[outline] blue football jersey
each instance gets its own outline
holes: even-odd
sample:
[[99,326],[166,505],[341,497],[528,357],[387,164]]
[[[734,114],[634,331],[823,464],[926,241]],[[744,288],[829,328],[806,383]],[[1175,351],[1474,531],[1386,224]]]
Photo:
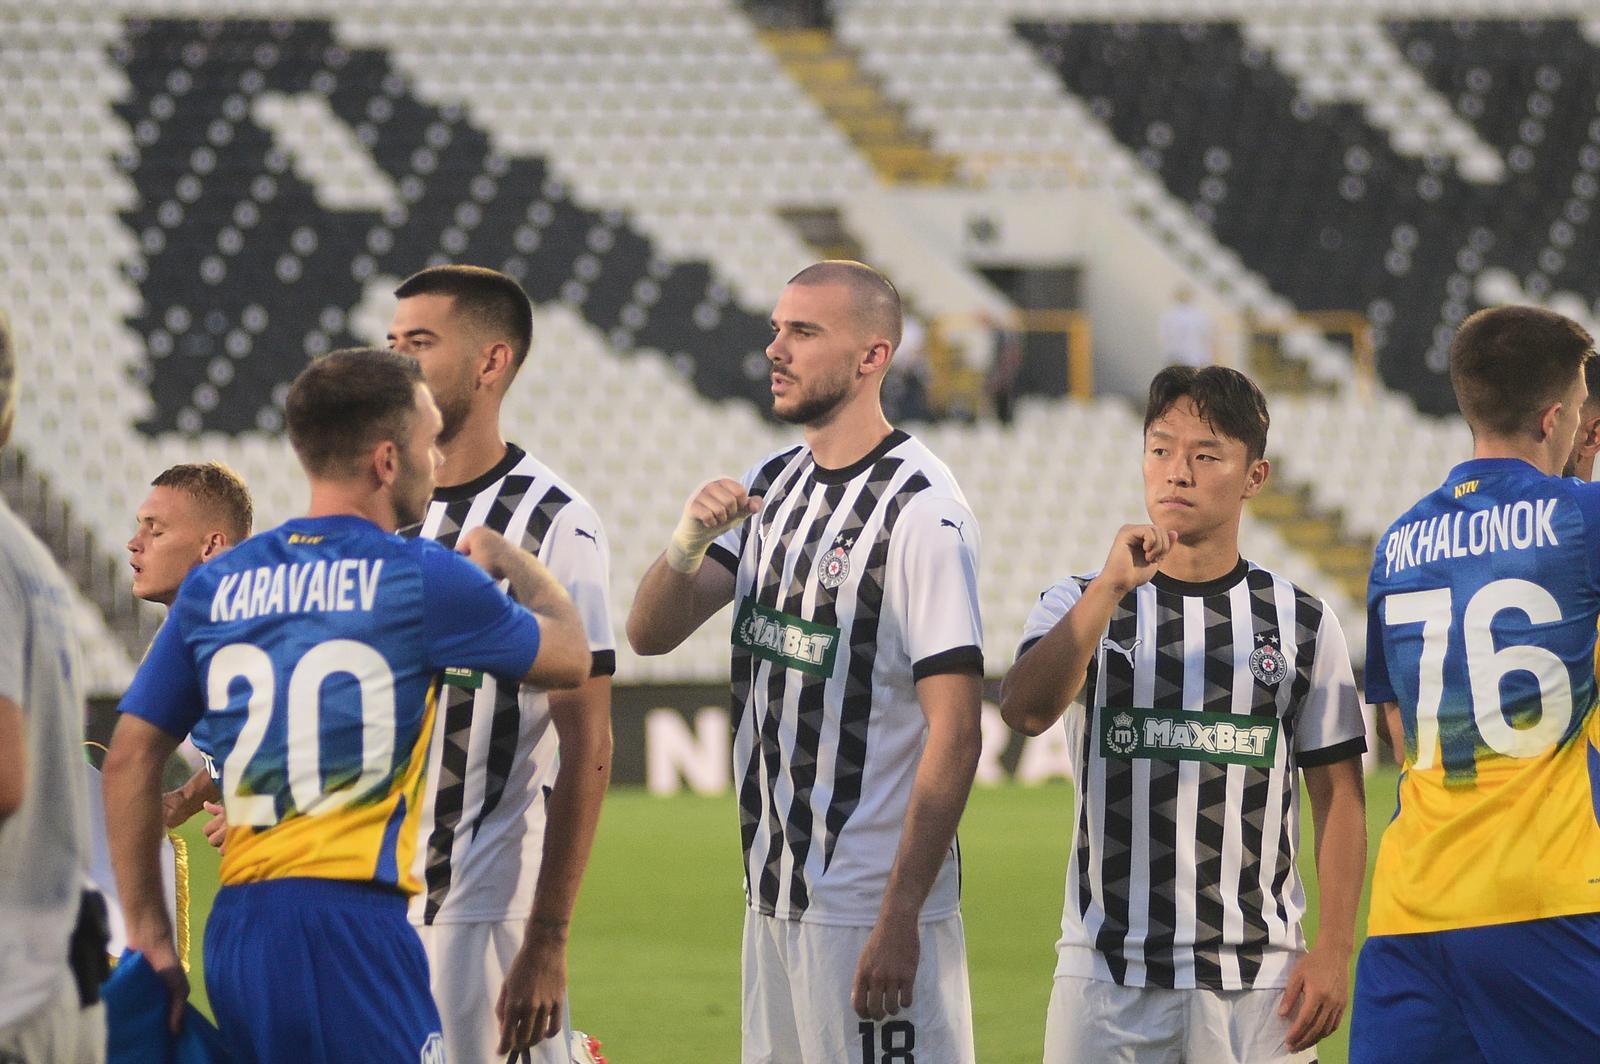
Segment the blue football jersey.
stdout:
[[1398,811],[1382,840],[1374,881],[1368,933],[1395,935],[1600,911],[1600,829],[1591,778],[1600,764],[1594,750],[1596,686],[1593,664],[1600,599],[1600,486],[1546,475],[1517,459],[1477,459],[1457,466],[1440,488],[1411,507],[1379,541],[1369,582],[1367,700],[1397,703],[1404,723],[1406,754]]
[[201,721],[217,765],[229,825],[221,876],[224,885],[293,876],[374,881],[415,893],[419,886],[409,872],[417,841],[420,797],[441,669],[480,670],[516,683],[538,655],[539,627],[533,615],[507,597],[481,568],[428,540],[404,540],[357,516],[294,519],[193,570],[181,588],[172,611],[119,707],[181,738]]

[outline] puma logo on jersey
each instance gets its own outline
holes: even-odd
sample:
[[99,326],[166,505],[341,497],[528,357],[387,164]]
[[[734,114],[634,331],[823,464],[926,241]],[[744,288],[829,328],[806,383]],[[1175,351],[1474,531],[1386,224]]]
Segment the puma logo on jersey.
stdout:
[[1134,664],[1134,654],[1138,646],[1142,644],[1142,639],[1136,638],[1126,647],[1106,637],[1101,644],[1101,649],[1112,651],[1124,657],[1131,668]]
[[598,545],[598,540],[595,534],[582,528],[574,527],[574,531],[575,535],[585,538]]
[[960,539],[964,542],[964,534],[963,532],[964,522],[958,523],[946,518],[941,518],[941,527],[949,527],[956,530]]

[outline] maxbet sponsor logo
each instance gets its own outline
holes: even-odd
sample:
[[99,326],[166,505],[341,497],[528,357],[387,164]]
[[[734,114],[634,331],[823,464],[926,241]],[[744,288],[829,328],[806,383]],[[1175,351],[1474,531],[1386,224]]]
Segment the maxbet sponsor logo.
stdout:
[[826,677],[832,674],[840,632],[836,627],[819,624],[761,605],[748,598],[742,604],[734,624],[733,641],[757,657],[812,675]]
[[1228,714],[1215,714],[1139,709],[1107,709],[1102,712],[1100,731],[1100,754],[1107,758],[1209,761],[1215,763],[1269,767],[1274,763],[1279,726],[1278,719]]

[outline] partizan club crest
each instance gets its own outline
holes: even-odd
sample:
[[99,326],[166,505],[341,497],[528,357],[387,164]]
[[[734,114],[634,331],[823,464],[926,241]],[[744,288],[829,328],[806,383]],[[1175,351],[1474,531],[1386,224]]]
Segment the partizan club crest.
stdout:
[[842,534],[834,540],[831,548],[821,556],[817,570],[817,579],[825,589],[834,590],[844,583],[850,574],[849,550],[855,542],[854,536]]
[[1257,645],[1249,660],[1249,665],[1252,673],[1257,681],[1269,687],[1276,687],[1286,676],[1288,669],[1287,661],[1279,648],[1279,636],[1275,634],[1259,634],[1255,636]]

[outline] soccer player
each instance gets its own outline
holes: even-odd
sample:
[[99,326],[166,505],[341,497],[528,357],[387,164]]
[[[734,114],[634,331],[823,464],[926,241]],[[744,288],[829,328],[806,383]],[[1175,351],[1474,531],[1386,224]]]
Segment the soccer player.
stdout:
[[[238,474],[224,465],[212,463],[174,465],[158,474],[136,516],[137,529],[126,545],[133,574],[132,590],[136,597],[171,608],[183,580],[192,569],[249,537],[253,520],[253,504],[248,489]],[[197,749],[203,764],[183,786],[163,796],[166,827],[175,828],[221,797],[216,785],[219,772],[207,750]]]
[[[1036,736],[1065,716],[1079,790],[1054,986],[1046,1022],[1045,1062],[1202,1060],[1208,1064],[1312,1060],[1316,1043],[1337,1028],[1344,1009],[1366,848],[1361,762],[1365,730],[1343,631],[1324,601],[1239,556],[1238,535],[1243,506],[1269,478],[1267,402],[1253,382],[1232,368],[1173,366],[1153,378],[1145,418],[1143,474],[1150,523],[1120,528],[1099,573],[1065,578],[1044,592],[1027,621],[1018,659],[1003,684],[1002,712],[1008,725]],[[1320,900],[1320,933],[1308,952],[1300,922],[1307,902],[1297,869],[1302,774],[1312,803]]]
[[[90,852],[88,798],[81,766],[84,704],[71,587],[45,548],[0,498],[0,1060],[94,1064],[105,1059],[104,1009],[96,1004],[98,975],[76,964],[87,957],[76,941]],[[16,362],[7,322],[0,315],[0,447],[9,439],[16,408]],[[86,943],[104,966],[104,937]]]
[[177,464],[163,471],[151,481],[151,490],[137,512],[137,530],[126,545],[133,574],[132,590],[136,597],[171,608],[184,577],[194,568],[249,537],[253,519],[253,503],[247,488],[239,475],[221,463]]
[[805,442],[767,458],[738,480],[712,480],[691,497],[671,541],[641,583],[628,620],[629,642],[643,655],[669,652],[721,607],[734,601],[732,679],[735,710],[734,777],[739,799],[748,908],[743,939],[743,1061],[748,1062],[971,1062],[975,1055],[959,898],[960,858],[954,834],[978,764],[982,659],[977,587],[978,527],[949,471],[919,441],[887,424],[878,395],[902,329],[899,295],[884,277],[858,262],[828,261],[804,269],[784,288],[772,316],[771,387],[775,417],[804,427]]
[[1600,358],[1590,358],[1584,362],[1584,373],[1587,395],[1581,407],[1579,426],[1575,435],[1573,447],[1564,465],[1561,476],[1566,477],[1576,477],[1587,483],[1593,481],[1596,458],[1600,453]]
[[[549,686],[574,686],[589,674],[590,658],[576,610],[539,561],[486,528],[473,531],[451,552],[431,542],[401,540],[392,531],[421,519],[432,490],[441,418],[414,360],[390,351],[337,352],[310,365],[292,384],[286,403],[287,433],[312,485],[309,514],[249,540],[191,574],[127,694],[105,767],[107,824],[131,942],[173,989],[174,1025],[188,990],[173,944],[155,857],[160,832],[159,773],[176,743],[204,716],[220,760],[228,828],[219,889],[206,931],[206,971],[212,1006],[237,1057],[244,1061],[442,1061],[445,1053],[421,945],[405,918],[406,896],[420,889],[411,869],[440,669],[458,667]],[[523,608],[494,586],[507,578]]]
[[500,407],[530,349],[533,308],[517,281],[497,271],[449,264],[424,270],[401,283],[387,343],[418,360],[443,415],[437,485],[421,525],[404,531],[451,546],[474,527],[489,527],[539,557],[569,594],[582,617],[592,656],[588,679],[577,690],[546,692],[471,671],[450,671],[429,756],[432,776],[422,808],[418,874],[425,889],[412,899],[409,915],[429,955],[432,984],[450,1060],[476,1061],[507,1053],[502,1026],[529,1021],[538,1044],[530,1060],[568,1064],[572,1037],[566,999],[566,947],[570,920],[589,855],[611,769],[610,690],[616,659],[609,608],[609,544],[595,511],[568,483],[500,434]]
[[1600,728],[1592,663],[1600,605],[1600,487],[1557,476],[1572,454],[1586,396],[1585,370],[1593,358],[1593,340],[1577,323],[1540,308],[1508,306],[1479,311],[1461,324],[1450,349],[1450,372],[1458,404],[1473,433],[1473,458],[1453,468],[1442,485],[1399,518],[1379,542],[1369,582],[1366,694],[1403,733],[1405,759],[1396,812],[1382,836],[1374,875],[1368,931],[1358,964],[1351,1047],[1352,1062],[1499,1062],[1600,1060],[1600,1016],[1590,998],[1600,975],[1600,807]]

